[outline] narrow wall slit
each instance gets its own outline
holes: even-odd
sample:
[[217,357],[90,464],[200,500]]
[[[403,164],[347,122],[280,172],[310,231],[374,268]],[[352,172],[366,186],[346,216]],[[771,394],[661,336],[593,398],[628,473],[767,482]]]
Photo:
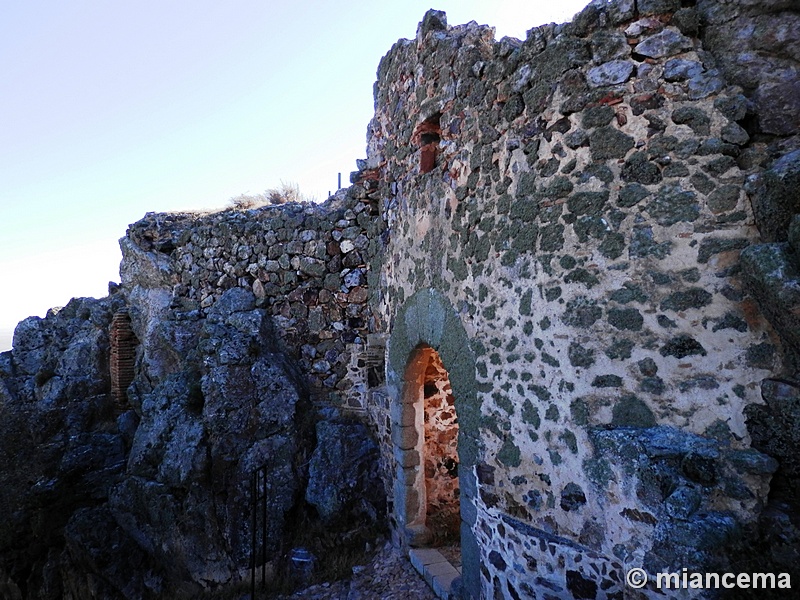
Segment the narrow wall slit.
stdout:
[[420,149],[420,173],[427,173],[431,171],[435,168],[441,138],[440,113],[436,113],[418,125],[411,139],[417,144]]
[[127,394],[127,389],[133,381],[135,374],[135,354],[138,341],[133,331],[129,314],[126,309],[122,309],[114,314],[110,329],[110,367],[111,391],[117,413],[121,413],[128,409]]

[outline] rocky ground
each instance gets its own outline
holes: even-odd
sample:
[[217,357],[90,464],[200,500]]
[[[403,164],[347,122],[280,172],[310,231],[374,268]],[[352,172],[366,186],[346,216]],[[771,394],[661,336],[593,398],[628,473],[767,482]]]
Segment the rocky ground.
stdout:
[[317,585],[298,591],[288,596],[278,596],[273,600],[437,600],[436,597],[426,583],[413,567],[407,558],[401,554],[400,550],[388,543],[377,551],[368,565],[354,567],[352,579]]

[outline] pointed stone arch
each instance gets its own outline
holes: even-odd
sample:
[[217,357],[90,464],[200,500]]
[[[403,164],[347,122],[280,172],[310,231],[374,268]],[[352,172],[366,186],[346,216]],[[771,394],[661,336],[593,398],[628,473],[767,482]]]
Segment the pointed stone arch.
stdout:
[[475,469],[479,447],[478,428],[480,415],[475,370],[475,359],[466,330],[447,298],[436,289],[422,289],[410,297],[397,312],[391,330],[387,348],[387,387],[391,398],[392,432],[396,470],[394,477],[394,515],[401,541],[406,548],[415,543],[424,508],[421,483],[422,460],[418,450],[421,444],[419,428],[422,413],[412,405],[420,399],[413,391],[424,384],[424,374],[413,364],[428,347],[435,351],[448,375],[458,420],[459,494],[461,520],[462,588],[467,598],[478,598],[480,594],[480,556],[473,529],[477,515],[475,505],[477,486]]

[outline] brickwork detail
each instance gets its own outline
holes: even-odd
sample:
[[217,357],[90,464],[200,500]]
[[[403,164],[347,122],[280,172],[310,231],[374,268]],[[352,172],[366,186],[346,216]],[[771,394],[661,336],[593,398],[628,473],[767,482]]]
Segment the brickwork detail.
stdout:
[[127,310],[123,309],[114,314],[110,329],[110,359],[111,391],[118,410],[124,410],[127,405],[127,389],[133,381],[135,373],[135,357],[138,341],[133,331],[130,316]]

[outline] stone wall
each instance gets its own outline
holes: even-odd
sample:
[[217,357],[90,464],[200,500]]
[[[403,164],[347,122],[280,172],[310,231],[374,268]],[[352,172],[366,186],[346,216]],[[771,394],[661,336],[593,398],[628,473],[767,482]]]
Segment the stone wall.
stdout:
[[[230,210],[207,214],[150,214],[130,227],[123,244],[123,283],[135,298],[144,289],[161,290],[160,307],[175,306],[188,315],[204,316],[224,291],[239,286],[253,291],[259,307],[267,308],[284,347],[296,359],[314,397],[328,399],[333,393],[359,408],[362,400],[347,391],[353,384],[346,376],[352,353],[362,353],[368,331],[376,329],[375,318],[367,304],[368,294],[369,262],[376,252],[380,219],[363,186],[356,186],[325,203],[270,206],[247,210]],[[159,309],[152,314],[134,302],[131,316],[140,339],[147,335],[148,325],[158,321]],[[140,264],[158,260],[159,280],[153,283]],[[152,305],[153,301],[141,301],[139,305]]]
[[[378,169],[382,216],[388,228],[377,308],[391,341],[402,314],[425,310],[414,297],[428,288],[441,294],[463,324],[476,358],[479,430],[474,472],[461,470],[460,479],[475,478],[475,509],[461,510],[480,547],[481,582],[469,592],[482,597],[534,597],[529,585],[549,587],[557,597],[617,597],[625,568],[669,569],[725,563],[724,548],[739,524],[755,521],[766,500],[774,462],[750,448],[744,407],[760,402],[760,381],[781,369],[785,347],[742,281],[739,253],[761,239],[745,183],[795,142],[773,128],[757,101],[771,85],[766,75],[749,87],[725,77],[736,57],[715,58],[698,35],[705,18],[727,23],[710,3],[634,2],[594,2],[570,24],[532,29],[525,40],[494,40],[492,29],[473,24],[449,28],[443,13],[429,11],[412,40],[400,40],[379,64],[375,116],[369,127],[367,169]],[[779,20],[785,7],[742,6],[736,10]],[[389,365],[390,396],[402,396],[403,372]],[[782,52],[783,78],[796,82],[796,64]],[[435,342],[422,336],[419,341],[438,349],[447,331]],[[578,566],[581,555],[598,557]]]

